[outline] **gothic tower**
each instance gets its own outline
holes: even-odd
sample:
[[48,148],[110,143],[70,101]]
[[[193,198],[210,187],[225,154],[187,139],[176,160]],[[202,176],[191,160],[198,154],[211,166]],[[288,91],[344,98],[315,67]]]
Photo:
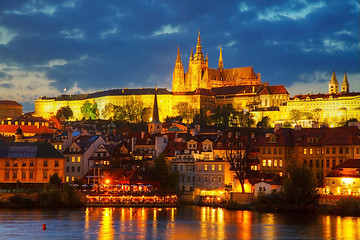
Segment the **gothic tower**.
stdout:
[[180,47],[178,47],[177,58],[175,63],[175,67],[173,71],[173,76],[172,91],[175,92],[180,92],[184,91],[182,89],[185,83],[184,80],[184,68],[181,60],[180,53]]
[[330,95],[332,93],[338,93],[339,91],[339,86],[338,81],[335,74],[335,70],[334,70],[331,78],[329,84],[329,91]]
[[208,68],[208,63],[207,59],[204,59],[204,55],[202,52],[201,40],[200,36],[200,32],[199,32],[197,40],[196,52],[195,53],[193,57],[191,53],[191,55],[189,63],[189,66],[187,74],[188,74],[188,78],[184,81],[187,81],[187,91],[193,91],[199,88],[208,88],[208,84],[207,80],[203,79],[204,75],[204,74]]
[[349,83],[348,81],[346,72],[345,72],[343,80],[341,86],[341,92],[344,93],[349,93]]

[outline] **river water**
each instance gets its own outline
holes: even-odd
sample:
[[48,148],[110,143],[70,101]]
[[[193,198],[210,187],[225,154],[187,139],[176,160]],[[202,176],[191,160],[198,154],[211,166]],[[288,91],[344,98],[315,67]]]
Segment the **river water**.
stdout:
[[[183,206],[176,208],[91,208],[72,210],[12,210],[0,209],[0,239],[24,239],[28,240],[37,239],[99,239],[103,240],[112,239],[347,239],[360,239],[360,217],[343,217],[332,215],[302,214],[266,213],[247,211],[230,211],[220,208],[192,206]],[[43,224],[46,224],[46,230],[42,230]]]

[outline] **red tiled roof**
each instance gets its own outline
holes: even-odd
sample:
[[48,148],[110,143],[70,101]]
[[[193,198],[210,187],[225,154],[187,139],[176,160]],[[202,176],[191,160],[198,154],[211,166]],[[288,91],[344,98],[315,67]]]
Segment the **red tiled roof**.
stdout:
[[6,133],[15,134],[15,133],[19,127],[20,126],[21,129],[24,135],[29,134],[39,134],[48,133],[52,134],[56,132],[55,131],[45,126],[39,126],[39,127],[32,125],[4,125],[0,125],[0,133]]
[[291,100],[298,99],[304,99],[308,98],[313,99],[321,98],[323,99],[327,99],[331,96],[333,98],[345,97],[350,96],[356,96],[360,95],[360,92],[353,92],[351,93],[336,93],[320,94],[322,93],[316,94],[307,94],[303,95],[299,94],[300,95],[295,95],[295,96],[291,98]]
[[22,105],[15,101],[7,100],[0,100],[0,105],[13,105],[17,106],[22,107]]
[[340,164],[335,167],[336,169],[343,168],[353,168],[360,169],[360,159],[350,159]]

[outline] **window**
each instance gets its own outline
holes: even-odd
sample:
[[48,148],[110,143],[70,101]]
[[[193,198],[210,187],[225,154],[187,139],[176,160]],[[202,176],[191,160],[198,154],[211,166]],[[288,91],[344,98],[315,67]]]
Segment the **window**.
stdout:
[[270,154],[271,154],[271,148],[268,148],[267,153]]
[[212,182],[215,182],[215,177],[212,177]]
[[205,175],[204,180],[206,183],[207,181],[207,177]]
[[198,169],[200,172],[201,169],[201,165],[198,165]]
[[22,179],[25,179],[26,177],[26,172],[22,172]]
[[204,170],[207,171],[207,165],[204,165]]
[[180,171],[183,171],[183,165],[180,165]]
[[223,165],[219,164],[218,169],[220,172],[222,170],[222,166]]
[[54,165],[55,167],[59,167],[59,162],[57,161],[55,161]]
[[303,150],[303,154],[306,155],[307,153],[307,149],[305,147]]
[[202,177],[198,176],[198,182],[201,182],[201,178]]
[[212,165],[212,171],[216,170],[215,169],[215,165]]
[[309,150],[309,154],[312,155],[313,153],[313,149],[311,147]]
[[277,160],[274,160],[274,167],[277,167]]
[[62,150],[62,145],[59,145],[58,148],[58,150]]
[[263,160],[263,165],[262,163],[263,167],[266,167],[266,160]]
[[187,182],[190,182],[190,176],[187,177]]
[[274,148],[273,151],[274,154],[277,154],[277,148]]
[[343,148],[341,146],[339,149],[339,154],[343,154]]
[[319,155],[320,153],[320,149],[317,148],[316,151],[316,155]]
[[6,160],[5,166],[8,167],[10,166],[10,161],[8,160]]
[[69,166],[66,167],[66,172],[69,172]]
[[29,172],[29,178],[32,179],[34,178],[33,172],[31,172],[33,171]]
[[319,160],[316,160],[316,168],[319,168]]
[[26,167],[26,161],[23,161],[22,163],[22,167]]
[[282,160],[279,160],[279,167],[282,167]]
[[327,168],[330,167],[330,160],[328,158],[326,161],[326,166]]
[[81,162],[81,157],[77,157],[77,162]]
[[309,163],[309,167],[312,168],[313,166],[313,160],[310,160]]
[[34,162],[32,161],[31,160],[29,166],[32,167],[34,166]]
[[17,161],[14,161],[13,163],[13,167],[17,167],[18,165]]
[[336,165],[336,160],[334,158],[332,161],[332,166],[335,167]]
[[69,162],[70,160],[70,158],[68,157],[66,157],[66,162]]
[[262,150],[263,155],[264,154],[266,154],[266,149],[264,147]]
[[73,175],[71,178],[72,183],[75,179],[75,177]]
[[303,165],[306,166],[307,166],[307,160],[305,158],[303,161]]
[[17,172],[15,170],[13,173],[13,179],[16,179],[17,177]]
[[73,156],[72,158],[71,156],[72,162],[75,162],[75,157]]
[[332,154],[336,154],[336,148],[332,148]]
[[345,149],[345,153],[348,154],[349,154],[349,147],[346,147]]
[[219,176],[218,179],[219,182],[223,181],[222,180],[221,176]]
[[75,167],[74,166],[71,168],[73,173],[74,171],[75,173]]
[[81,167],[79,165],[77,168],[77,172],[80,172],[81,171]]
[[9,172],[5,172],[5,179],[9,179]]
[[44,160],[43,165],[45,167],[49,166],[48,165],[48,161],[46,160]]
[[282,150],[283,149],[279,148],[279,154],[282,154]]
[[187,165],[187,171],[191,171],[191,165]]
[[43,172],[43,178],[47,178],[47,172]]
[[271,167],[272,160],[268,160],[268,167]]

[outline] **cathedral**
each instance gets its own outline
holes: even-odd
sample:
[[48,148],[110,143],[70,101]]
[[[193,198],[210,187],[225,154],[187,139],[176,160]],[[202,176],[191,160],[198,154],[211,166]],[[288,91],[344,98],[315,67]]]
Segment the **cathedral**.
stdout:
[[173,73],[172,92],[189,92],[194,91],[197,89],[207,89],[209,90],[213,88],[246,85],[256,85],[261,84],[261,78],[259,73],[255,73],[252,67],[224,69],[224,66],[222,56],[222,47],[220,50],[218,65],[217,69],[208,68],[208,59],[207,54],[204,60],[204,55],[202,52],[200,33],[199,31],[197,42],[196,51],[194,55],[191,48],[188,71],[185,74],[184,67],[181,60],[180,53],[180,47],[178,47],[177,56]]

